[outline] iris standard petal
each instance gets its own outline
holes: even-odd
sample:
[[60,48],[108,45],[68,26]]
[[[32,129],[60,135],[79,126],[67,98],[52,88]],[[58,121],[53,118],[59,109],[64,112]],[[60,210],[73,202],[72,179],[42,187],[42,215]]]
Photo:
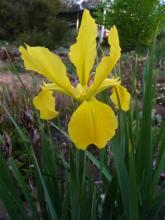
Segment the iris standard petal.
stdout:
[[114,87],[112,91],[112,95],[110,97],[113,103],[115,104],[116,108],[120,109],[121,107],[121,110],[126,111],[130,110],[129,109],[130,103],[130,94],[127,90],[127,89],[120,85],[118,85]]
[[71,61],[75,66],[77,70],[79,81],[82,85],[87,85],[89,79],[89,75],[92,68],[94,64],[96,56],[96,44],[97,30],[97,26],[94,19],[91,16],[88,10],[85,9],[82,17],[81,26],[79,30],[77,41],[75,44],[70,47],[70,51],[69,56]]
[[99,148],[103,148],[111,138],[115,135],[115,131],[118,125],[117,119],[112,109],[107,105],[101,102],[94,98],[92,98],[92,99],[88,101],[84,101],[77,109],[73,114],[71,118],[69,123],[68,128],[69,135],[71,139],[79,149],[85,150],[89,144],[94,144]]
[[72,86],[66,73],[66,68],[60,58],[51,52],[46,48],[42,47],[33,47],[27,46],[27,49],[21,46],[19,49],[21,56],[24,61],[25,68],[28,70],[31,70],[39,73],[57,85],[65,90],[69,93],[72,93]]
[[89,90],[88,95],[89,97],[95,93],[95,92],[108,75],[112,70],[115,65],[118,61],[120,57],[121,53],[120,44],[119,46],[119,41],[118,32],[115,26],[113,26],[110,30],[108,41],[110,45],[110,55],[108,56],[103,57],[100,63],[96,69],[96,75],[95,73],[94,81],[90,89]]
[[55,109],[55,98],[53,96],[53,92],[51,91],[43,91],[45,90],[41,91],[38,95],[34,97],[33,102],[34,105],[36,109],[38,109],[40,112],[40,118],[42,119],[49,120],[55,118],[58,114],[57,110],[56,112]]

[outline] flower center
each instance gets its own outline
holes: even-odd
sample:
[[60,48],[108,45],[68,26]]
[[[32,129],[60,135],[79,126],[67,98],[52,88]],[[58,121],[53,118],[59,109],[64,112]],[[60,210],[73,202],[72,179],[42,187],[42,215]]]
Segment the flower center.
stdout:
[[86,100],[87,90],[88,92],[88,86],[87,85],[83,85],[79,83],[78,83],[76,87],[77,99],[81,102],[85,100]]

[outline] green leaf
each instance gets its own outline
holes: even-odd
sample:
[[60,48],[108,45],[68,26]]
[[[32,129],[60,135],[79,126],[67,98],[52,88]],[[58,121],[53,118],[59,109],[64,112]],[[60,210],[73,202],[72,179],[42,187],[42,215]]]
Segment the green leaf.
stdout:
[[34,198],[33,199],[27,185],[24,180],[16,165],[15,161],[12,158],[10,161],[10,167],[13,174],[18,183],[21,190],[33,214],[33,216],[36,220],[40,218],[39,217],[36,206],[33,204],[35,203]]
[[0,197],[2,200],[6,208],[9,215],[12,220],[16,219],[20,220],[24,219],[28,219],[28,218],[23,202],[20,197],[17,190],[18,190],[15,185],[13,181],[12,177],[7,166],[6,162],[3,157],[0,151]]
[[145,69],[143,85],[144,89],[143,90],[143,100],[142,113],[142,117],[140,127],[140,131],[139,135],[138,146],[136,147],[137,151],[137,177],[138,183],[141,187],[142,191],[141,190],[141,194],[142,202],[145,198],[146,195],[147,197],[148,187],[152,180],[152,158],[153,154],[152,137],[151,133],[152,131],[152,119],[151,115],[152,111],[152,99],[153,83],[152,79],[153,75],[153,47],[148,57],[147,63]]
[[40,168],[41,166],[42,175],[44,179],[48,192],[51,198],[52,203],[59,217],[61,214],[62,202],[63,196],[63,192],[60,193],[59,182],[60,182],[60,178],[57,173],[58,173],[58,160],[57,156],[58,152],[56,152],[56,149],[51,141],[45,133],[43,128],[40,124],[40,128],[41,146],[41,163]]
[[94,187],[93,197],[91,211],[91,215],[90,220],[97,220],[97,199],[96,194],[96,190]]
[[53,206],[53,203],[52,202],[47,188],[43,177],[38,163],[36,157],[32,148],[31,147],[31,152],[33,159],[35,165],[40,179],[43,189],[45,198],[45,201],[47,206],[48,212],[50,215],[50,219],[53,220],[58,220],[58,217],[56,212]]
[[[117,176],[115,175],[113,175],[113,177],[111,181],[107,187],[105,194],[105,198],[103,202],[102,210],[101,215],[102,213],[101,219],[104,220],[112,220],[113,218],[115,219],[117,218],[119,214],[118,210],[119,210],[118,192],[119,188],[117,180]],[[116,201],[115,203],[113,202]]]
[[129,220],[139,220],[139,216],[138,199],[138,192],[136,180],[136,174],[135,165],[135,161],[132,146],[130,142],[129,151]]
[[69,203],[69,194],[68,189],[69,188],[65,187],[64,197],[62,207],[62,209],[61,213],[60,220],[67,220],[67,216]]
[[159,141],[159,150],[157,149],[159,153],[157,158],[156,165],[155,169],[153,173],[153,180],[151,186],[151,193],[152,193],[156,190],[157,186],[160,176],[161,172],[164,170],[165,164],[165,131],[163,127],[162,126],[162,131],[163,131]]
[[159,212],[159,211],[165,200],[165,189],[162,189],[161,191],[157,193],[154,199],[150,200],[150,202],[146,210],[145,209],[145,213],[148,219],[153,220],[155,220]]
[[105,166],[98,161],[92,154],[93,153],[90,153],[87,149],[86,151],[86,155],[91,162],[99,169],[102,174],[102,176],[103,174],[105,178],[110,182],[112,178],[109,172],[105,167]]
[[128,218],[129,208],[129,184],[128,173],[125,164],[123,156],[123,152],[120,151],[121,146],[119,145],[121,144],[117,137],[114,137],[111,143],[112,150],[114,157],[115,166],[117,174],[118,181],[121,194],[123,207],[124,209],[124,214],[126,219],[130,219]]
[[29,141],[28,137],[24,134],[22,130],[16,122],[12,116],[8,111],[6,107],[6,106],[0,104],[1,107],[2,105],[2,107],[5,111],[9,118],[13,124],[17,132],[24,144],[24,145],[28,147]]
[[[98,168],[101,169],[102,174],[106,177],[108,181],[111,181],[111,175],[110,175],[108,170],[104,167],[101,166],[100,162],[87,150],[86,149],[85,153],[89,160],[91,160],[94,165]],[[64,135],[67,139],[71,141],[67,133],[61,129],[56,125],[50,122],[49,123]],[[102,169],[100,168],[102,167]]]

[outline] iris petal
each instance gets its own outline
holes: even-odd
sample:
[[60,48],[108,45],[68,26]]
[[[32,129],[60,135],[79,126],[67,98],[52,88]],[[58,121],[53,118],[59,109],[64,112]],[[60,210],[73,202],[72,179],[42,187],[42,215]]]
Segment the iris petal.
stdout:
[[70,51],[69,56],[71,61],[75,66],[77,70],[77,74],[79,79],[79,82],[83,85],[87,85],[89,79],[89,75],[92,68],[94,64],[96,56],[96,44],[97,30],[97,26],[94,19],[91,16],[88,10],[84,10],[84,11],[77,39],[76,43],[70,47]]
[[113,87],[117,85],[121,85],[120,84],[119,78],[106,78],[101,84],[96,91],[95,95],[106,89],[111,88],[109,87]]
[[114,87],[112,93],[112,95],[110,97],[112,101],[119,110],[121,107],[121,110],[126,111],[130,110],[129,109],[130,103],[130,94],[127,90],[127,89],[120,85],[118,85]]
[[57,85],[65,90],[69,93],[72,93],[72,86],[66,73],[66,68],[65,66],[58,56],[57,56],[51,52],[46,48],[42,47],[31,47],[27,45],[27,49],[21,46],[19,49],[21,56],[24,61],[25,68],[28,70],[31,70],[39,73]]
[[101,84],[112,70],[115,65],[119,59],[121,54],[120,51],[121,51],[119,43],[119,39],[117,30],[115,26],[113,26],[110,30],[108,41],[111,47],[110,48],[110,55],[108,56],[103,57],[101,61],[96,70],[96,74],[95,75],[93,84],[90,89],[88,93],[88,96],[90,96],[94,94],[97,89],[98,89]]
[[47,90],[52,91],[56,91],[56,92],[64,94],[69,95],[66,90],[65,90],[62,88],[58,86],[54,83],[45,83],[45,81],[41,87],[42,90],[46,91]]
[[104,147],[107,143],[115,134],[115,129],[116,129],[118,125],[116,117],[112,109],[107,105],[99,101],[94,98],[92,98],[92,99],[88,101],[84,101],[77,109],[73,114],[69,123],[68,128],[69,135],[71,139],[79,149],[85,150],[89,144],[94,144],[100,149]]
[[41,91],[38,95],[34,97],[33,102],[34,105],[36,109],[38,109],[40,112],[40,118],[42,119],[49,120],[55,118],[58,114],[57,110],[56,112],[55,109],[55,98],[53,96],[53,92],[51,91],[43,91],[45,90]]

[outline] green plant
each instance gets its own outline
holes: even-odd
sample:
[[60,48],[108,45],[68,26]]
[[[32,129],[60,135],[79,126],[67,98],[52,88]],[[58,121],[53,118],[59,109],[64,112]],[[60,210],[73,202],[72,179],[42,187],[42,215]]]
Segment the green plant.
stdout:
[[68,29],[66,23],[58,19],[57,20],[57,15],[60,10],[65,8],[64,4],[59,0],[54,1],[52,0],[35,0],[25,1],[19,0],[13,1],[15,0],[8,1],[2,0],[0,3],[0,18],[1,16],[0,25],[0,39],[13,41],[15,40],[21,43],[28,43],[34,45],[41,45],[49,47],[54,49],[55,45],[61,41],[64,35]]
[[[117,0],[107,6],[106,8],[106,3],[102,4],[100,10],[100,6],[96,14],[97,19],[98,17],[98,22],[105,25],[108,28],[115,24],[119,30],[119,34],[121,42],[121,46],[124,51],[128,51],[138,49],[144,49],[151,45],[154,35],[156,29],[159,23],[161,29],[165,19],[164,14],[164,5],[158,0],[145,0],[147,1],[139,0],[127,0],[123,1],[121,0]],[[103,7],[107,10],[105,18],[103,20]]]
[[156,46],[155,53],[155,57],[157,65],[161,64],[162,63],[161,67],[162,66],[163,68],[163,63],[165,59],[165,30],[162,29],[162,30],[158,36]]
[[3,40],[13,40],[17,34],[18,34],[23,30],[26,28],[27,22],[26,23],[27,18],[26,14],[25,9],[19,0],[15,1],[14,0],[8,1],[3,0],[1,1],[0,2],[0,39]]
[[[38,149],[34,147],[24,128],[19,125],[9,112],[4,102],[1,106],[10,119],[29,159],[28,166],[28,172],[23,173],[18,168],[18,161],[14,158],[10,158],[7,163],[0,152],[0,197],[5,205],[9,219],[46,219],[50,220],[55,219],[100,219],[105,220],[110,219],[143,220],[162,219],[165,211],[160,209],[164,201],[165,193],[163,186],[159,179],[161,173],[164,168],[165,152],[165,139],[164,122],[162,122],[157,136],[153,142],[152,133],[155,130],[152,124],[153,92],[153,60],[154,54],[152,49],[149,54],[144,73],[142,91],[143,97],[142,116],[138,114],[139,110],[136,104],[132,104],[131,110],[127,113],[120,111],[118,116],[119,122],[119,129],[117,134],[109,144],[109,146],[100,151],[86,150],[85,152],[75,149],[68,136],[63,130],[60,125],[53,122],[43,123],[37,117],[36,122],[40,136],[40,144]],[[52,135],[58,132],[62,135],[65,145],[54,145]],[[153,169],[153,163],[156,159],[156,164]],[[113,156],[109,154],[109,149]],[[134,97],[136,100],[136,92]]]

